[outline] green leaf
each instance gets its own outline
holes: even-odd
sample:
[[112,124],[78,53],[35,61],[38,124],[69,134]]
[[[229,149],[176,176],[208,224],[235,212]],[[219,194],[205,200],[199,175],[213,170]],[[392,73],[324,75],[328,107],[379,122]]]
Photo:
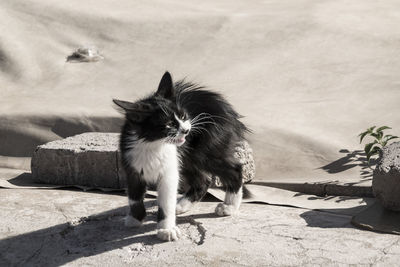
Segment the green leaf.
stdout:
[[371,151],[370,149],[369,153],[367,153],[367,159],[369,163],[371,157],[377,154],[379,154],[379,153],[381,150],[381,148],[377,146],[375,146]]
[[379,134],[377,133],[371,133],[369,134],[377,139],[379,139]]
[[376,129],[376,132],[382,132],[384,130],[389,129],[393,129],[391,127],[385,126],[381,126],[383,127],[378,127],[380,128]]
[[360,140],[360,145],[365,138],[365,137],[370,136],[376,139],[372,142],[365,145],[364,148],[366,155],[367,155],[368,163],[369,164],[371,157],[372,157],[380,153],[381,149],[387,145],[389,141],[395,139],[399,138],[398,136],[388,135],[384,135],[384,130],[391,129],[393,129],[391,127],[387,126],[382,126],[378,128],[375,127],[377,126],[373,126],[369,128],[368,127],[366,131],[359,134]]
[[374,142],[366,144],[364,148],[365,153],[368,154],[371,150],[374,145],[378,143],[376,140]]
[[386,142],[387,141],[398,138],[400,137],[397,136],[389,136],[391,137],[387,138]]
[[381,140],[383,136],[383,132],[381,131],[379,132],[378,133],[378,140]]
[[376,127],[377,126],[373,126],[369,128],[368,127],[367,132],[372,133],[373,131]]
[[384,137],[384,141],[382,143],[382,147],[386,146],[387,144],[390,140],[398,138],[397,136],[388,135]]
[[360,143],[361,145],[362,141],[367,134],[369,134],[369,132],[367,131],[365,132],[364,132],[359,135],[360,137]]

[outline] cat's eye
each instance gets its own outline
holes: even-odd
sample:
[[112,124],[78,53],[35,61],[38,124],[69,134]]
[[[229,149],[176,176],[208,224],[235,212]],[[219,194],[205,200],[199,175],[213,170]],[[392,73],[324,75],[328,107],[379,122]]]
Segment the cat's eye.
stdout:
[[172,121],[170,121],[166,123],[165,128],[170,129],[172,128]]
[[175,113],[174,115],[177,120],[185,120],[187,116],[185,115],[187,114],[183,113],[178,112],[180,113]]

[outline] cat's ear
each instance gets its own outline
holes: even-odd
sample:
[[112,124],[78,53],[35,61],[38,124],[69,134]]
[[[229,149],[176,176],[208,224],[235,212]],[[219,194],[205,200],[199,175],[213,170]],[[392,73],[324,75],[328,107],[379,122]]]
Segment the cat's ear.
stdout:
[[121,100],[113,99],[113,102],[118,106],[124,110],[127,111],[131,112],[146,113],[151,113],[153,110],[153,106],[149,103],[141,102],[141,101],[133,103],[131,102]]
[[113,101],[117,106],[121,108],[126,115],[128,120],[130,120],[136,122],[141,122],[151,113],[153,109],[151,105],[147,103],[143,103],[139,102],[133,103],[125,101],[114,99],[113,100]]
[[158,89],[156,93],[156,95],[166,98],[168,98],[168,99],[173,97],[175,92],[174,93],[174,88],[172,79],[171,75],[168,71],[166,72],[165,72],[159,84]]
[[137,109],[137,105],[136,103],[132,103],[127,101],[117,100],[118,99],[113,99],[113,101],[117,106],[121,108],[125,111],[133,110]]

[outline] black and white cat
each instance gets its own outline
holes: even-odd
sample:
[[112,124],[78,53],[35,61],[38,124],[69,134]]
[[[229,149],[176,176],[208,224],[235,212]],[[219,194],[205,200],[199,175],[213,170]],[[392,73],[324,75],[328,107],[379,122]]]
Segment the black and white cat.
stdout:
[[[240,116],[220,94],[206,90],[194,84],[181,81],[173,83],[171,75],[167,71],[161,79],[157,92],[133,103],[114,99],[114,103],[123,109],[126,117],[126,121],[122,129],[120,140],[120,147],[123,167],[127,175],[128,195],[130,211],[125,220],[125,225],[133,227],[139,227],[146,215],[143,201],[147,185],[156,183],[158,190],[158,229],[157,236],[163,240],[177,240],[180,236],[180,232],[175,223],[177,214],[188,211],[195,202],[200,201],[205,194],[211,182],[209,177],[214,175],[219,177],[226,192],[224,203],[219,203],[215,210],[216,214],[223,216],[234,214],[239,208],[244,190],[242,183],[242,166],[234,156],[235,145],[242,140],[247,129],[243,123],[239,121]],[[176,203],[179,179],[184,179],[188,187],[182,198]]]

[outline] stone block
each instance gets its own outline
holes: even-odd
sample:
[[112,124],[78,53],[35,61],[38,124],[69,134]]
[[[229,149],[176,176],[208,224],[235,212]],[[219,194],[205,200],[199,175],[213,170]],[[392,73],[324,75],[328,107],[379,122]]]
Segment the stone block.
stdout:
[[121,187],[118,166],[118,146],[119,134],[109,133],[85,133],[82,134],[51,142],[38,146],[34,153],[31,164],[32,176],[35,182],[52,184],[73,185],[119,189]]
[[[235,148],[234,156],[242,165],[243,183],[249,183],[254,179],[256,171],[255,168],[255,161],[254,163],[253,153],[252,149],[246,140],[242,140],[244,141],[239,142]],[[218,176],[213,176],[212,179],[212,186],[218,187],[222,186],[222,184]]]
[[373,176],[372,188],[375,196],[381,203],[384,207],[391,210],[400,211],[400,142],[396,142],[389,145],[383,148],[377,165],[374,171]]

